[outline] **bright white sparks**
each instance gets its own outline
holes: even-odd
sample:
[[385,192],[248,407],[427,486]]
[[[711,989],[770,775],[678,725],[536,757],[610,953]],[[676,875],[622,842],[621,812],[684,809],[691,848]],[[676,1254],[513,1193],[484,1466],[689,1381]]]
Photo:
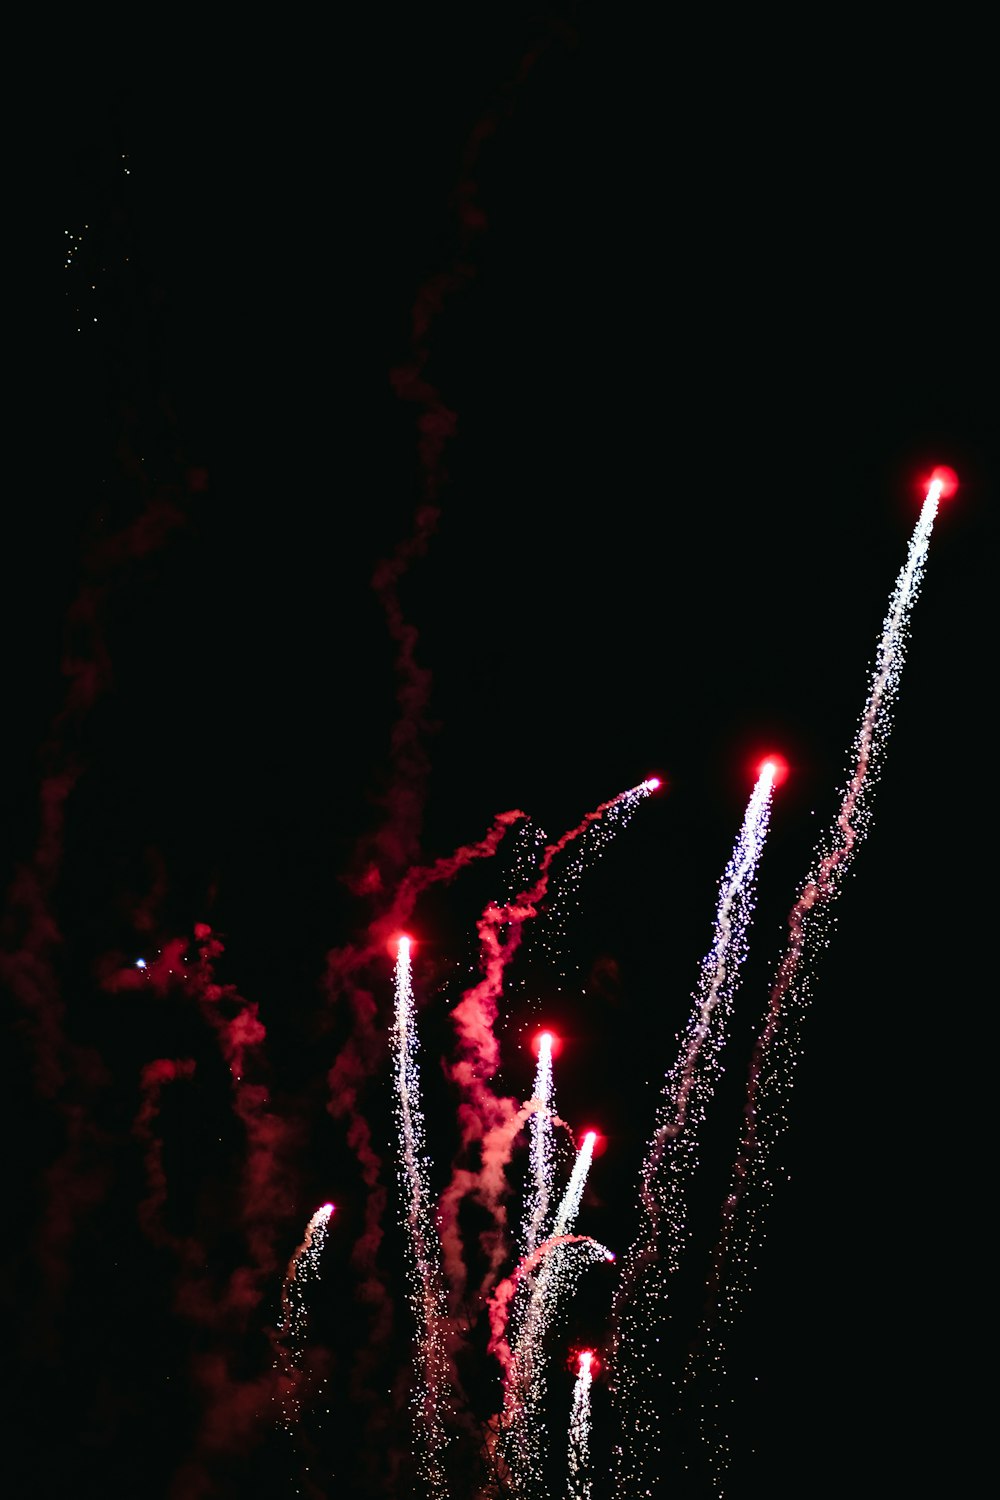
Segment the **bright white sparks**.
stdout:
[[[945,485],[938,478],[931,482],[890,600],[876,651],[869,692],[851,748],[849,779],[831,828],[814,852],[812,865],[788,916],[788,938],[750,1065],[742,1132],[725,1203],[710,1285],[714,1306],[703,1325],[701,1350],[688,1362],[687,1381],[702,1377],[717,1387],[721,1379],[727,1332],[748,1289],[763,1211],[772,1191],[774,1147],[786,1125],[788,1102],[798,1058],[800,1032],[817,958],[828,942],[832,906],[872,821],[871,800],[891,726],[893,707],[904,663],[912,611],[923,580],[931,533]],[[728,1462],[728,1442],[717,1420],[718,1400],[714,1393],[701,1400],[701,1426],[720,1492]]]
[[569,1428],[567,1500],[591,1500],[592,1488],[591,1484],[589,1447],[591,1420],[591,1390],[593,1378],[591,1350],[581,1352],[579,1358],[578,1373],[574,1387]]
[[394,978],[395,1009],[392,1039],[395,1070],[395,1110],[399,1134],[398,1174],[403,1203],[409,1264],[409,1299],[417,1326],[412,1399],[421,1470],[432,1496],[443,1497],[448,1493],[441,1461],[447,1438],[444,1423],[448,1385],[448,1361],[444,1344],[445,1306],[438,1231],[431,1211],[421,1109],[409,938],[399,940]]
[[697,1164],[697,1137],[720,1070],[720,1055],[740,971],[747,952],[749,925],[753,910],[756,873],[769,826],[775,770],[771,761],[764,764],[748,803],[741,829],[721,882],[712,945],[703,963],[684,1040],[663,1087],[657,1123],[642,1166],[639,1187],[643,1218],[639,1233],[626,1255],[616,1296],[613,1389],[621,1429],[629,1431],[629,1440],[616,1446],[618,1494],[640,1493],[655,1480],[657,1435],[663,1412],[653,1390],[662,1362],[659,1340],[666,1314],[669,1275],[677,1270],[687,1234],[687,1183]]
[[525,1220],[522,1236],[522,1255],[529,1255],[537,1245],[541,1228],[548,1213],[553,1183],[552,1126],[553,1102],[552,1035],[544,1032],[539,1038],[538,1053],[532,1100],[536,1107],[530,1118],[529,1170],[531,1175],[531,1189],[525,1201]]
[[[545,1390],[545,1338],[555,1316],[557,1304],[574,1283],[581,1267],[577,1245],[557,1243],[532,1274],[523,1279],[512,1317],[511,1362],[507,1372],[501,1421],[504,1453],[516,1494],[534,1494],[542,1483],[546,1445],[542,1412]],[[550,1237],[558,1242],[571,1233],[593,1157],[596,1133],[588,1132],[579,1148],[569,1180],[559,1204]],[[604,1246],[592,1246],[602,1259],[614,1259]]]
[[302,1369],[307,1319],[305,1288],[309,1282],[319,1277],[321,1257],[334,1205],[327,1202],[309,1219],[302,1241],[293,1254],[287,1268],[281,1295],[282,1316],[278,1331],[281,1344],[276,1366],[284,1377],[281,1383],[281,1420],[290,1432],[297,1422],[301,1403],[297,1389],[298,1377]]

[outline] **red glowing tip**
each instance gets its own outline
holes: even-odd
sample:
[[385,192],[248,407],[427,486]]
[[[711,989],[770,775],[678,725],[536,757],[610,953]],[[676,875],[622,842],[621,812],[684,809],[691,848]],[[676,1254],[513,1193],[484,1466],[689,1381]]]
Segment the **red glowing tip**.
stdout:
[[326,1202],[322,1207],[322,1212],[332,1214],[335,1210],[335,1205],[331,1202]]
[[548,1046],[551,1056],[555,1057],[561,1049],[561,1042],[556,1034],[547,1029],[533,1035],[531,1042],[531,1049],[536,1057],[540,1056],[544,1043]]
[[406,932],[393,931],[386,940],[385,946],[387,952],[394,962],[405,954],[411,954],[414,946],[414,939]]
[[589,1149],[593,1158],[602,1155],[606,1147],[606,1138],[597,1130],[589,1128],[582,1132],[581,1139],[582,1144],[578,1149]]
[[789,771],[788,763],[782,756],[775,754],[770,754],[761,761],[757,768],[757,779],[768,775],[774,787],[780,786],[787,778]]
[[601,1361],[597,1351],[591,1348],[581,1348],[577,1346],[572,1346],[568,1349],[564,1368],[578,1375],[588,1370],[592,1376],[598,1375],[602,1367]]
[[927,497],[929,498],[932,491],[936,491],[936,497],[940,499],[950,499],[958,489],[958,476],[954,469],[946,465],[938,465],[932,471],[927,482]]

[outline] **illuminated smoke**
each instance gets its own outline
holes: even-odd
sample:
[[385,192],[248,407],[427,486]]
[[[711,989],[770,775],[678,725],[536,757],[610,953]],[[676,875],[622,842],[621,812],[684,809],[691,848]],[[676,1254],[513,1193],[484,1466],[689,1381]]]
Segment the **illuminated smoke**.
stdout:
[[566,848],[593,831],[593,850],[600,852],[609,837],[626,825],[640,803],[660,785],[653,777],[601,804],[557,840],[544,846],[534,883],[507,903],[489,903],[478,920],[481,980],[465,993],[452,1012],[458,1054],[448,1073],[464,1095],[458,1110],[462,1152],[479,1151],[479,1168],[455,1165],[439,1204],[446,1276],[454,1303],[463,1300],[468,1277],[459,1225],[459,1210],[464,1199],[471,1196],[488,1214],[492,1225],[480,1233],[480,1245],[486,1264],[478,1290],[480,1299],[486,1296],[508,1252],[506,1199],[510,1191],[506,1171],[520,1123],[518,1101],[497,1095],[489,1083],[499,1069],[500,1049],[495,1027],[506,968],[520,945],[524,925],[536,916],[553,878],[553,862]]
[[568,1457],[567,1500],[591,1500],[590,1456],[589,1451],[591,1420],[591,1390],[593,1378],[592,1366],[593,1356],[591,1351],[585,1350],[579,1355],[578,1370],[573,1392],[569,1430]]
[[711,946],[702,966],[682,1046],[663,1086],[655,1130],[648,1146],[638,1182],[643,1217],[637,1237],[626,1253],[614,1301],[613,1390],[620,1433],[614,1450],[620,1494],[643,1493],[643,1486],[655,1482],[663,1399],[656,1389],[662,1365],[661,1336],[671,1274],[677,1271],[687,1235],[688,1186],[697,1165],[697,1137],[721,1069],[720,1056],[741,968],[747,952],[749,926],[753,911],[756,873],[769,826],[776,763],[768,759],[760,769],[731,858],[722,877]]
[[[954,491],[953,471],[941,469],[933,475],[889,603],[870,676],[869,692],[849,754],[850,776],[831,829],[816,847],[812,864],[787,919],[788,940],[776,973],[763,1026],[752,1051],[740,1140],[732,1171],[709,1281],[709,1310],[703,1322],[701,1342],[688,1361],[686,1381],[705,1380],[717,1386],[721,1379],[726,1335],[747,1289],[764,1207],[773,1190],[773,1149],[787,1122],[787,1105],[798,1057],[800,1034],[818,956],[829,939],[831,908],[871,822],[873,793],[892,722],[892,711],[905,659],[912,610],[922,585],[931,534],[940,501]],[[701,1401],[701,1429],[717,1484],[720,1488],[729,1462],[728,1440],[715,1415],[719,1404],[713,1395]]]
[[444,1496],[447,1492],[441,1457],[447,1441],[444,1423],[448,1377],[448,1365],[444,1335],[445,1299],[441,1273],[439,1241],[431,1213],[421,1105],[409,938],[399,939],[394,979],[395,1009],[393,1032],[395,1107],[400,1143],[398,1170],[404,1209],[410,1275],[409,1296],[417,1327],[415,1344],[413,1405],[421,1471],[433,1496]]
[[382,965],[387,943],[409,922],[420,896],[431,888],[448,883],[475,860],[492,857],[509,831],[523,822],[525,815],[516,809],[498,814],[481,840],[460,847],[428,865],[411,868],[400,880],[392,899],[369,923],[360,940],[327,954],[326,991],[331,1004],[345,1010],[346,1033],[328,1076],[328,1110],[333,1117],[345,1122],[347,1143],[355,1154],[364,1190],[364,1226],[351,1251],[351,1262],[358,1279],[358,1298],[369,1310],[369,1331],[356,1353],[351,1381],[353,1399],[368,1408],[369,1450],[385,1452],[388,1413],[383,1394],[375,1389],[375,1375],[391,1334],[395,1303],[377,1259],[382,1240],[387,1191],[382,1179],[382,1162],[365,1109],[365,1093],[370,1081],[381,1072],[385,1058],[386,1034],[371,978]]

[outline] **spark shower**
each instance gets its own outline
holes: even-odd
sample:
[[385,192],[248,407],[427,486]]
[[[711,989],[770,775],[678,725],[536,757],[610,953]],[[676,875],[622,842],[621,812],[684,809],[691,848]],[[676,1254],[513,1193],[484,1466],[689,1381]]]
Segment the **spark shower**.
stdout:
[[[574,1356],[560,1346],[559,1313],[589,1265],[615,1265],[605,1358],[614,1427],[612,1476],[591,1473],[591,1388],[601,1364],[592,1349],[576,1353],[576,1381],[565,1417],[563,1492],[570,1498],[612,1494],[619,1500],[659,1493],[661,1435],[675,1414],[678,1385],[667,1383],[657,1363],[659,1336],[669,1319],[671,1286],[687,1242],[687,1196],[698,1165],[698,1136],[711,1104],[749,938],[758,869],[764,853],[774,793],[785,772],[779,756],[762,762],[732,853],[720,880],[711,948],[702,960],[688,1022],[675,1057],[663,1059],[664,1086],[635,1185],[641,1227],[629,1246],[608,1248],[576,1225],[598,1134],[577,1131],[555,1111],[554,1034],[539,1033],[534,1087],[528,1101],[505,1097],[491,1086],[500,1061],[499,1018],[506,970],[543,902],[566,879],[572,884],[659,785],[654,777],[602,804],[556,841],[524,842],[516,867],[523,877],[511,894],[488,903],[478,921],[478,977],[451,1010],[456,1056],[447,1066],[458,1091],[461,1146],[449,1166],[430,1156],[424,1127],[411,935],[395,936],[392,1060],[399,1215],[407,1247],[408,1301],[414,1330],[410,1408],[422,1485],[433,1500],[465,1499],[450,1477],[450,1458],[465,1445],[479,1453],[478,1495],[540,1497],[551,1493],[553,1399],[547,1389],[547,1366]],[[750,1062],[743,1116],[708,1279],[704,1327],[678,1386],[694,1386],[715,1492],[725,1495],[730,1449],[715,1397],[724,1378],[726,1339],[747,1289],[769,1197],[774,1145],[784,1127],[810,984],[829,931],[831,909],[870,821],[910,627],[939,503],[957,488],[952,470],[934,470],[883,624],[861,718],[850,750],[848,778],[832,826],[820,840],[788,914],[786,937]],[[421,873],[412,872],[388,923],[413,914],[413,893],[498,850],[502,838],[525,833],[524,814],[507,813],[484,841]],[[484,1358],[496,1367],[497,1409],[476,1427],[461,1387],[462,1354],[484,1313],[490,1330]],[[316,1212],[287,1272],[297,1291],[306,1246],[316,1266],[331,1207]],[[527,1134],[529,1155],[516,1229],[510,1225],[514,1147]],[[484,1221],[475,1255],[467,1256],[459,1208],[474,1199]],[[568,850],[576,857],[567,872],[558,863]]]

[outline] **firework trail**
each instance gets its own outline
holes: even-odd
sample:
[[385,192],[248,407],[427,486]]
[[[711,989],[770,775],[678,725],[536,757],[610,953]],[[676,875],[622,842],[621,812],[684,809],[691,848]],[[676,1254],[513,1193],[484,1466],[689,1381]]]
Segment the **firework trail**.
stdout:
[[308,1282],[318,1278],[322,1253],[329,1225],[335,1206],[328,1202],[320,1207],[309,1220],[302,1240],[291,1257],[286,1271],[281,1294],[281,1320],[277,1331],[281,1345],[276,1363],[282,1377],[280,1394],[282,1422],[288,1432],[292,1431],[299,1415],[300,1403],[297,1392],[298,1377],[302,1369],[307,1316],[304,1288]]
[[591,1500],[592,1490],[590,1476],[589,1444],[591,1421],[591,1389],[593,1377],[593,1355],[591,1350],[583,1350],[579,1356],[577,1378],[574,1387],[569,1428],[567,1500]]
[[441,1197],[439,1207],[446,1275],[454,1300],[461,1301],[468,1278],[459,1226],[459,1209],[465,1197],[472,1196],[491,1218],[493,1224],[479,1235],[486,1266],[477,1294],[485,1298],[507,1253],[506,1170],[521,1120],[517,1100],[496,1095],[488,1083],[499,1069],[500,1051],[495,1026],[506,967],[520,945],[524,924],[539,914],[539,906],[548,891],[556,856],[599,824],[606,838],[627,824],[640,802],[660,786],[653,777],[599,805],[557,840],[544,846],[534,883],[508,903],[489,903],[477,922],[482,979],[465,993],[452,1012],[458,1054],[448,1073],[464,1096],[459,1108],[462,1152],[479,1150],[479,1169],[454,1165],[450,1181]]
[[[395,396],[415,412],[420,489],[409,533],[374,568],[370,585],[381,607],[392,646],[397,714],[391,729],[389,766],[375,799],[384,813],[377,829],[359,839],[348,886],[379,908],[371,930],[386,926],[387,896],[417,859],[430,769],[431,674],[418,658],[419,631],[405,611],[400,585],[429,549],[440,520],[442,496],[447,484],[447,451],[458,430],[458,414],[431,376],[435,326],[449,301],[466,288],[475,275],[474,249],[488,222],[480,204],[479,175],[482,152],[528,77],[540,49],[534,47],[522,61],[504,99],[480,114],[466,142],[453,201],[457,214],[455,251],[450,263],[418,285],[412,307],[409,347],[389,373]],[[393,1303],[377,1262],[387,1197],[382,1166],[362,1104],[362,1093],[383,1062],[384,1033],[374,996],[359,971],[362,956],[352,947],[330,955],[327,976],[329,997],[346,1001],[348,1031],[328,1078],[331,1115],[346,1122],[346,1139],[356,1158],[366,1193],[365,1226],[351,1257],[359,1280],[359,1296],[372,1310],[371,1332],[356,1360],[353,1383],[356,1394],[366,1400],[375,1427],[384,1421],[384,1403],[373,1379],[378,1357],[389,1342]],[[388,923],[396,928],[409,918],[397,913]]]
[[413,1401],[416,1433],[421,1455],[420,1469],[433,1497],[446,1495],[447,1489],[441,1462],[447,1439],[444,1424],[447,1397],[448,1365],[443,1329],[446,1305],[440,1265],[439,1242],[431,1213],[421,1105],[409,938],[399,939],[394,980],[395,1002],[393,1041],[395,1064],[395,1104],[401,1149],[398,1164],[401,1191],[406,1208],[407,1241],[410,1260],[410,1300],[417,1326]]
[[[716,1386],[721,1379],[726,1334],[747,1285],[762,1209],[771,1192],[770,1155],[786,1123],[785,1108],[793,1081],[800,1032],[818,952],[828,933],[832,906],[850,866],[858,844],[866,836],[872,816],[871,798],[891,726],[891,716],[905,658],[911,614],[923,580],[931,535],[941,499],[953,494],[958,482],[952,470],[942,467],[934,471],[884,618],[868,695],[850,751],[851,774],[832,828],[816,848],[812,865],[787,918],[788,938],[770,994],[765,1020],[752,1051],[741,1134],[709,1278],[708,1312],[702,1326],[701,1346],[692,1353],[686,1369],[687,1382],[706,1375]],[[719,1494],[729,1462],[728,1442],[711,1415],[718,1403],[701,1402],[701,1428]],[[745,1201],[749,1189],[754,1190],[748,1207]]]
[[532,1253],[521,1261],[510,1275],[499,1282],[488,1300],[487,1306],[490,1328],[488,1352],[494,1354],[506,1375],[513,1363],[514,1355],[507,1334],[511,1303],[523,1281],[528,1277],[551,1255],[562,1247],[579,1247],[588,1260],[611,1262],[615,1259],[614,1253],[590,1235],[569,1233],[551,1236],[538,1245]]
[[546,1031],[538,1037],[538,1054],[532,1100],[536,1107],[530,1119],[529,1169],[531,1178],[531,1189],[525,1200],[525,1215],[521,1238],[521,1255],[529,1255],[535,1248],[540,1230],[548,1211],[552,1185],[552,1114],[553,1110],[552,1035]]
[[722,878],[711,947],[705,957],[681,1049],[665,1080],[658,1111],[658,1120],[641,1169],[639,1189],[643,1220],[637,1237],[627,1251],[613,1307],[614,1393],[622,1427],[629,1436],[615,1445],[619,1484],[630,1483],[623,1493],[637,1492],[643,1471],[654,1463],[662,1410],[654,1388],[659,1361],[644,1354],[657,1349],[663,1321],[669,1276],[676,1271],[687,1235],[687,1185],[697,1165],[697,1137],[721,1067],[721,1053],[739,975],[747,951],[749,926],[753,911],[756,874],[768,830],[775,783],[782,769],[773,757],[762,764],[733,851]]
[[[335,1119],[346,1121],[346,1140],[356,1158],[365,1192],[364,1226],[351,1252],[352,1265],[359,1279],[358,1297],[370,1310],[370,1333],[356,1354],[351,1386],[355,1397],[369,1408],[369,1424],[380,1429],[386,1420],[385,1400],[373,1389],[376,1366],[390,1336],[395,1305],[376,1259],[383,1236],[382,1224],[388,1193],[381,1179],[382,1160],[373,1143],[371,1126],[363,1109],[363,1095],[369,1080],[379,1072],[385,1054],[385,1029],[381,1023],[378,1003],[367,982],[368,971],[383,962],[386,946],[409,921],[422,892],[453,879],[475,859],[492,857],[507,832],[525,819],[524,813],[514,810],[497,815],[485,836],[476,843],[465,845],[428,865],[409,869],[384,910],[372,918],[361,940],[327,954],[326,990],[331,1002],[347,1001],[349,1029],[328,1074],[328,1110]],[[368,1448],[377,1448],[374,1431]]]
[[[535,1272],[530,1272],[521,1280],[528,1297],[523,1309],[515,1305],[511,1359],[506,1372],[503,1407],[500,1423],[504,1458],[516,1486],[528,1487],[540,1479],[546,1438],[541,1413],[545,1389],[545,1337],[554,1317],[559,1296],[568,1289],[567,1265],[562,1255],[546,1255]],[[573,1227],[593,1157],[597,1134],[592,1131],[585,1134],[556,1215],[551,1238],[559,1242]]]

